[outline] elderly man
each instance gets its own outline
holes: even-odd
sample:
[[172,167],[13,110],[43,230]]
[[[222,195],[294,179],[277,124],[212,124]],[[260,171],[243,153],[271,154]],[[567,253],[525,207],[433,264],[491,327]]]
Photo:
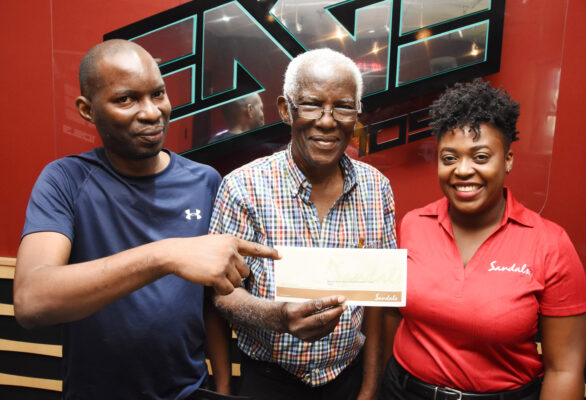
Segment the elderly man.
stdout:
[[[291,127],[292,139],[287,150],[257,160],[233,172],[224,179],[218,193],[210,227],[211,232],[233,234],[242,238],[271,246],[342,247],[359,247],[394,248],[396,244],[394,216],[394,201],[388,180],[374,168],[363,163],[349,159],[344,152],[352,135],[360,108],[362,81],[359,70],[350,58],[328,49],[308,51],[292,60],[286,71],[283,95],[278,98],[278,108],[283,121]],[[302,303],[283,303],[274,301],[275,292],[272,260],[248,259],[252,275],[230,295],[216,297],[216,305],[234,325],[242,355],[241,395],[252,395],[257,399],[341,399],[372,398],[376,391],[379,368],[380,309],[345,306],[343,297],[335,296]]]
[[48,165],[37,181],[30,198],[21,244],[18,252],[14,288],[15,316],[24,327],[63,323],[63,370],[65,399],[183,399],[193,394],[208,376],[204,354],[203,285],[212,285],[218,293],[229,294],[250,271],[241,255],[276,256],[276,251],[229,236],[206,235],[220,176],[212,168],[186,160],[162,148],[169,121],[171,108],[157,64],[143,48],[131,42],[113,39],[93,47],[83,58],[79,72],[82,95],[75,100],[80,116],[95,125],[104,145],[80,155],[66,157]]

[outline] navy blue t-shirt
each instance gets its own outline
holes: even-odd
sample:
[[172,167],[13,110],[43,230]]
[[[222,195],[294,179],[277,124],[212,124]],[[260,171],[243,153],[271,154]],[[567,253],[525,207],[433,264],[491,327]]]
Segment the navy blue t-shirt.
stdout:
[[[210,167],[190,161],[171,152],[169,165],[162,172],[146,177],[129,177],[116,172],[108,161],[104,149],[100,147],[88,152],[54,161],[45,168],[35,184],[28,206],[23,235],[41,231],[60,232],[72,241],[70,264],[104,257],[147,243],[165,238],[199,236],[207,233],[215,196],[221,179],[218,173]],[[207,375],[204,352],[203,287],[172,276],[166,276],[138,290],[84,319],[63,325],[63,362],[64,398],[127,399],[181,399],[196,390]]]

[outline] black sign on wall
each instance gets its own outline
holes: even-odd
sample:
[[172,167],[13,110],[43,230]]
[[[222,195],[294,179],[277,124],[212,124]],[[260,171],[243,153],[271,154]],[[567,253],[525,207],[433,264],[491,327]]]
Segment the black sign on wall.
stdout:
[[[218,154],[288,135],[288,130],[280,122],[274,102],[281,91],[283,73],[290,59],[296,55],[313,48],[329,47],[344,53],[355,61],[362,72],[365,86],[362,119],[368,121],[370,135],[376,135],[377,125],[394,117],[372,113],[377,107],[396,103],[442,89],[458,81],[465,81],[499,71],[504,14],[504,0],[369,0],[308,2],[299,0],[257,1],[197,1],[187,3],[106,34],[103,39],[120,38],[136,41],[158,58],[173,103],[172,122],[188,118],[193,119],[192,138],[181,150],[190,158],[208,160]],[[220,111],[227,105],[257,93],[264,101],[264,123],[249,130],[255,135],[242,135],[214,143],[213,137],[224,129]],[[376,152],[376,138],[369,137],[370,147]],[[420,132],[411,141],[426,136]]]

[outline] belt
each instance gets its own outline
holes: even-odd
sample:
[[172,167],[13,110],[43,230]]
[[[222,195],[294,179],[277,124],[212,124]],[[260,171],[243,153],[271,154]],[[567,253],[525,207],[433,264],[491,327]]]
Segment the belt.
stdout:
[[398,374],[399,381],[407,391],[427,399],[434,400],[514,400],[521,399],[532,394],[539,394],[542,380],[539,376],[520,388],[514,390],[490,393],[478,393],[466,392],[451,388],[433,385],[420,380],[412,375],[401,366],[396,360],[391,359]]
[[[276,375],[281,377],[281,379],[285,379],[291,381],[306,383],[297,376],[286,370],[274,362],[258,360],[252,358],[241,350],[240,352],[241,364],[241,368],[251,368],[264,374]],[[363,363],[363,349],[361,349],[357,355],[342,371],[335,379],[349,374],[353,369],[357,367],[361,368]],[[331,383],[332,381],[327,382]]]

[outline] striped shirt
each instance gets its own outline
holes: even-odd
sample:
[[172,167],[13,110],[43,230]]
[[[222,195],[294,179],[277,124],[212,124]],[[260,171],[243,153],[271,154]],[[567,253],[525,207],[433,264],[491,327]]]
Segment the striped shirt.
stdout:
[[[225,177],[218,192],[210,227],[210,233],[229,233],[241,238],[270,246],[287,246],[341,248],[353,248],[361,246],[376,248],[396,248],[394,211],[394,201],[389,181],[376,169],[364,163],[352,160],[344,154],[340,162],[344,179],[343,193],[320,222],[316,208],[310,200],[311,185],[293,161],[290,144],[288,149],[254,161],[234,171]],[[342,315],[334,331],[327,336],[312,343],[305,342],[289,334],[234,326],[240,349],[251,358],[276,363],[311,386],[323,385],[336,377],[358,354],[366,339],[360,331],[363,315],[362,307],[350,306]],[[244,282],[245,288],[253,295],[263,299],[275,300],[273,260],[249,257],[248,262],[252,273]]]

